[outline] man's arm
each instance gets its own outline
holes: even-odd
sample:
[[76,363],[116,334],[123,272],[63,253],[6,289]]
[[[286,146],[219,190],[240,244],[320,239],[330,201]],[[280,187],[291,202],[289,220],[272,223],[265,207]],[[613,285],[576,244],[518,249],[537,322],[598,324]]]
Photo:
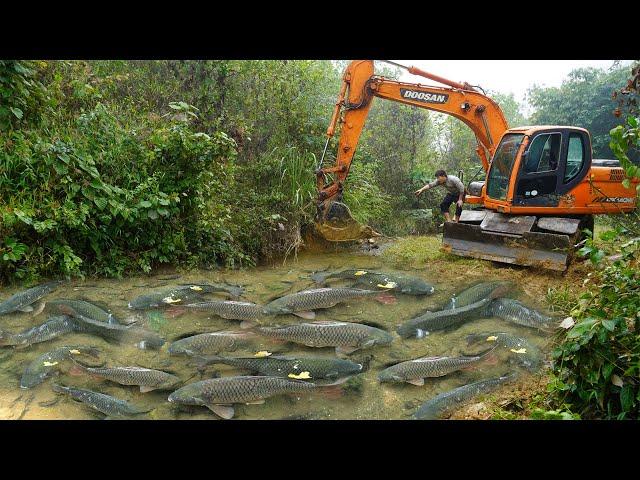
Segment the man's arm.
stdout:
[[427,190],[434,187],[438,185],[437,180],[435,180],[427,184],[415,192],[415,193],[418,197],[424,190]]
[[457,178],[453,179],[452,180],[454,184],[457,188],[459,192],[459,196],[457,204],[458,206],[462,206],[464,202],[464,198],[465,190],[464,184]]

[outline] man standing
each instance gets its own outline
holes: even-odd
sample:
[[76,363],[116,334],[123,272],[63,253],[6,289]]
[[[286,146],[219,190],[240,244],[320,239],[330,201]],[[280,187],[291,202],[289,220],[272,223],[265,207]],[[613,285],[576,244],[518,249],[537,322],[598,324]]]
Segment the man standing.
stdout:
[[[444,185],[448,192],[441,203],[440,208],[444,216],[446,221],[450,221],[449,209],[452,203],[456,202],[456,207],[455,222],[458,222],[461,214],[465,196],[465,188],[459,177],[452,175],[447,175],[444,170],[439,170],[435,172],[436,180],[426,185],[415,192],[415,195],[418,196],[424,191],[440,185]],[[444,226],[443,223],[440,227]]]

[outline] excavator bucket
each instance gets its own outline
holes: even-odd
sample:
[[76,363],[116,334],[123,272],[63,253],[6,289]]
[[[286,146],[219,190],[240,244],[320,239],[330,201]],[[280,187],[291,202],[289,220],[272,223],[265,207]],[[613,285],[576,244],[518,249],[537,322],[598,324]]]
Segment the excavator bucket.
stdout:
[[446,222],[444,227],[443,246],[445,251],[457,255],[495,261],[503,263],[532,266],[564,272],[572,259],[576,244],[581,234],[580,229],[584,224],[582,219],[555,217],[541,217],[518,215],[508,215],[486,210],[478,211],[464,211],[458,223]]
[[354,219],[347,205],[341,202],[336,201],[332,201],[328,203],[324,202],[319,205],[315,225],[317,231],[321,237],[331,242],[344,242],[381,236],[369,226],[361,224]]

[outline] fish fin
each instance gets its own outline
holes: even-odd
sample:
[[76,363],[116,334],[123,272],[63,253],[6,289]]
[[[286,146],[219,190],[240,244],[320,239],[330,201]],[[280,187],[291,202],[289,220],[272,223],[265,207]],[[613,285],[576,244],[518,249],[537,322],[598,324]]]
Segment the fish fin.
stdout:
[[310,276],[310,277],[316,284],[320,285],[325,283],[327,279],[331,274],[332,273],[322,273],[318,272]]
[[410,359],[407,359],[403,360],[395,360],[388,362],[382,364],[381,367],[386,368],[388,368],[397,364],[401,363],[412,360]]
[[155,390],[155,387],[152,387],[140,385],[140,392],[142,393],[146,393]]
[[240,329],[249,329],[253,328],[258,324],[255,322],[247,320],[243,320],[239,325]]
[[187,312],[187,309],[183,307],[172,307],[174,306],[167,308],[165,311],[165,315],[171,318],[176,318],[182,315]]
[[374,297],[376,301],[385,305],[389,305],[397,303],[397,298],[393,295],[387,293],[384,293],[377,295]]
[[211,364],[222,363],[223,357],[211,355],[212,356],[200,355],[196,355],[192,357],[194,361],[195,366],[199,369],[203,369],[207,366]]
[[73,366],[69,369],[69,373],[72,375],[80,375],[85,373],[89,373],[87,371],[88,366],[81,362],[70,356],[69,359],[73,362]]
[[208,408],[221,418],[229,420],[234,416],[235,412],[234,408],[231,406],[220,405],[214,404],[209,404],[211,405],[206,405]]
[[16,310],[27,313],[27,312],[31,312],[35,309],[30,305],[27,305],[19,308]]
[[348,376],[341,378],[336,380],[329,383],[318,383],[318,380],[314,381],[318,387],[329,387],[334,386],[341,385],[345,383],[352,377]]
[[318,389],[318,393],[322,396],[328,399],[336,399],[342,397],[345,393],[341,385],[342,384],[333,383],[331,384],[321,385],[317,385]]
[[260,405],[265,403],[265,400],[263,399],[259,400],[258,400],[251,402],[246,402],[246,405]]
[[204,333],[209,333],[207,332],[203,330],[204,331],[192,331],[180,334],[174,337],[173,336],[171,342],[173,342],[186,338]]
[[418,378],[420,379],[416,379],[406,380],[407,383],[418,386],[423,386],[424,384],[424,378]]
[[317,317],[316,316],[315,312],[311,311],[300,311],[298,312],[292,312],[294,316],[295,315],[304,319],[311,320],[315,319]]
[[347,347],[339,346],[335,348],[336,354],[340,354],[347,355],[352,353],[357,350],[358,350],[358,347]]
[[389,332],[388,327],[385,326],[385,325],[375,322],[367,320],[358,320],[357,323],[365,325],[385,331]]
[[75,364],[71,366],[67,372],[69,375],[74,376],[81,376],[85,374],[86,372],[83,368],[76,364]]
[[40,314],[44,309],[46,304],[47,303],[43,301],[39,301],[35,304],[35,307],[32,314],[34,317]]

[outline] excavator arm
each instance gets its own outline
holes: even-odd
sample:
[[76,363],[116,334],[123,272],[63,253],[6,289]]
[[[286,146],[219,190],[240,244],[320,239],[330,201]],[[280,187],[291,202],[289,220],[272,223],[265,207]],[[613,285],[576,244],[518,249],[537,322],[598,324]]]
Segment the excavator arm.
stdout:
[[[318,195],[318,224],[325,227],[321,232],[325,238],[334,241],[344,241],[376,234],[368,227],[355,226],[347,207],[342,203],[342,190],[352,162],[361,133],[374,97],[380,98],[452,115],[470,127],[476,136],[478,154],[486,172],[490,160],[503,134],[508,128],[507,122],[498,104],[466,83],[457,83],[412,67],[407,70],[413,73],[447,85],[447,87],[429,86],[392,80],[375,74],[373,60],[357,60],[350,63],[345,71],[339,96],[327,132],[327,142],[325,146],[325,154],[330,139],[335,135],[336,127],[340,124],[340,137],[335,165],[327,168],[319,168],[316,172]],[[327,183],[327,174],[333,175],[333,182]]]

